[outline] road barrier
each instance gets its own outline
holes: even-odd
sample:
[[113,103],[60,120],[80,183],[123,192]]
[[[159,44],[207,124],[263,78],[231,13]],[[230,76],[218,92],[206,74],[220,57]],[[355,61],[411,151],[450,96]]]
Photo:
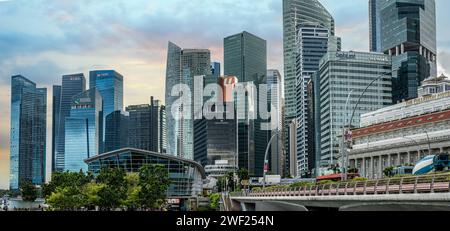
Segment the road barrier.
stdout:
[[253,190],[249,192],[240,192],[230,193],[231,197],[300,197],[323,196],[335,196],[358,195],[369,195],[392,194],[410,194],[433,193],[446,193],[450,192],[450,173],[440,174],[394,178],[388,178],[375,180],[359,181],[339,182],[321,185],[319,184],[300,187],[288,188],[275,188],[263,190]]

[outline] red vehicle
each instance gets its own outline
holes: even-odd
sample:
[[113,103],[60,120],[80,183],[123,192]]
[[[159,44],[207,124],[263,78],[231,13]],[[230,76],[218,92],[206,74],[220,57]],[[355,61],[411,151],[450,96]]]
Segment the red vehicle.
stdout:
[[[337,182],[342,180],[344,174],[332,174],[328,175],[320,176],[316,178],[316,182],[319,182],[329,180]],[[347,175],[347,179],[350,180],[361,176],[357,173],[348,173]]]

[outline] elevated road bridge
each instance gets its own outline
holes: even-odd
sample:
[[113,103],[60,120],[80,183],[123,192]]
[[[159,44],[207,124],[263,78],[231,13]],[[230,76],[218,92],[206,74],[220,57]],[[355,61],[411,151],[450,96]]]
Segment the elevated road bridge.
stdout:
[[253,190],[249,192],[232,193],[222,198],[227,206],[225,210],[249,211],[299,211],[322,210],[357,211],[434,211],[438,210],[450,211],[450,173],[445,174],[383,179],[354,182],[340,182],[328,184],[318,184],[292,188],[269,188],[265,190]]

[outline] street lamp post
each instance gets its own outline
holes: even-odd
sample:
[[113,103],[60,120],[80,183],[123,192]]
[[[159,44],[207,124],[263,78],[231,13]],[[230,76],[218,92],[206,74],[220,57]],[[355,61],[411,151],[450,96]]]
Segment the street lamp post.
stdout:
[[[422,152],[423,155],[426,156],[425,153],[420,146],[420,145],[417,141],[410,137],[403,136],[403,138],[408,139],[414,142],[418,148],[418,153]],[[409,159],[408,161],[410,161]]]
[[432,155],[431,150],[431,146],[430,139],[429,135],[427,131],[424,131],[427,137],[428,145],[428,155]]
[[[357,109],[360,103],[362,98],[370,87],[377,81],[384,77],[385,76],[394,72],[392,71],[388,72],[379,76],[368,84],[367,86],[359,97],[357,103],[354,107],[347,129],[347,131],[350,131],[353,119],[355,115]],[[348,154],[346,148],[342,149],[344,150],[345,162],[348,162]],[[347,171],[345,170],[343,174],[344,176],[344,180],[347,180]],[[346,142],[345,141],[345,137],[343,135],[342,139],[343,141],[342,143]]]
[[265,153],[264,161],[263,178],[263,189],[265,189],[266,179],[266,174],[268,170],[268,152],[271,144],[273,140],[277,137],[278,137],[280,131],[277,130],[275,134],[272,136],[267,145]]
[[[345,127],[343,127],[342,130],[342,138],[343,136],[341,147],[341,163],[342,173],[346,173],[347,161],[345,158],[344,154],[345,144],[344,140],[345,132]],[[345,113],[344,117],[346,118],[347,117],[348,105],[351,96],[354,90],[352,89],[349,93],[347,97],[346,103],[345,106]],[[344,174],[341,175],[341,180],[345,180]],[[345,118],[344,120],[344,125],[345,123]]]

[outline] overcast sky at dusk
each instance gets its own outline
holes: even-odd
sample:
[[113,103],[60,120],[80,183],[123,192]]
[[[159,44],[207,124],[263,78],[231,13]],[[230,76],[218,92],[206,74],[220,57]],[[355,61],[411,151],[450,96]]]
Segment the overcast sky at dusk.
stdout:
[[[171,41],[184,48],[207,48],[211,50],[212,60],[222,62],[223,58],[223,38],[246,30],[268,41],[268,68],[283,70],[282,29],[282,0],[131,0],[79,0],[75,1],[67,0],[50,1],[32,0],[20,0],[10,1],[0,0],[0,189],[9,187],[9,140],[10,106],[10,79],[12,75],[21,74],[33,81],[40,87],[48,87],[48,124],[47,155],[48,171],[51,160],[51,108],[52,85],[61,84],[61,75],[82,72],[88,77],[88,70],[103,69],[113,69],[124,75],[124,105],[148,103],[151,95],[164,101],[164,85],[167,42]],[[342,37],[343,50],[368,51],[368,0],[321,0],[336,19],[336,35]],[[450,32],[448,28],[450,0],[437,0],[438,35],[438,72],[450,74]]]

